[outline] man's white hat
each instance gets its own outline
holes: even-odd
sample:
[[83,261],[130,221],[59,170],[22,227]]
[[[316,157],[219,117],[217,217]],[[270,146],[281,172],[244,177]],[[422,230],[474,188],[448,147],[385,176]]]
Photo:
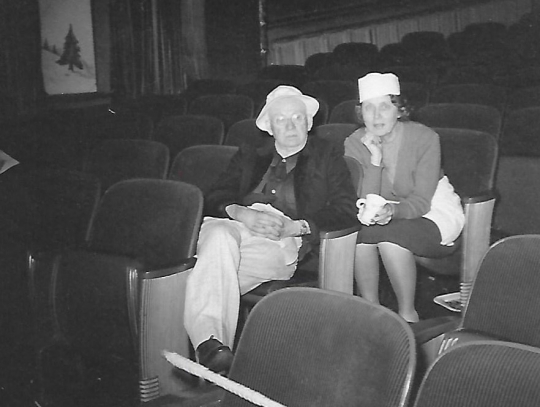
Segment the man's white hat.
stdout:
[[369,99],[386,95],[400,95],[400,87],[398,77],[392,73],[369,73],[358,80],[359,98],[360,103]]
[[289,99],[297,99],[304,103],[308,117],[313,117],[317,112],[319,108],[319,103],[315,98],[302,94],[301,91],[294,87],[285,85],[280,85],[273,90],[267,95],[266,102],[256,120],[257,127],[262,130],[270,133],[271,131],[268,113],[270,107]]

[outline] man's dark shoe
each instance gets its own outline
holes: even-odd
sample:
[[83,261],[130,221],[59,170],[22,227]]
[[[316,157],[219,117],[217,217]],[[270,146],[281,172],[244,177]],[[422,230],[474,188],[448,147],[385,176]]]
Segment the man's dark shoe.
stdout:
[[196,352],[198,362],[212,371],[222,375],[227,375],[232,363],[234,355],[229,347],[224,345],[216,339],[210,338],[199,345]]

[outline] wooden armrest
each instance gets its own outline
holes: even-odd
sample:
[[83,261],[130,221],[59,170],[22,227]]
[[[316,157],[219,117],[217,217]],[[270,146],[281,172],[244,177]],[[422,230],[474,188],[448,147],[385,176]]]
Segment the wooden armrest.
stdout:
[[320,233],[321,237],[319,259],[319,284],[320,288],[342,292],[349,294],[353,294],[354,276],[354,261],[357,235],[361,225],[354,225],[356,226],[341,230],[322,232]]
[[51,293],[53,289],[54,282],[53,278],[58,256],[58,252],[33,252],[29,250],[27,253],[27,261],[26,278],[28,286],[28,291],[32,314],[31,319],[35,337],[42,341],[46,341],[54,337],[58,336],[58,328],[55,320]]
[[486,199],[471,198],[471,202],[465,204],[464,208],[465,212],[465,225],[462,234],[462,257],[460,273],[461,289],[460,288],[462,305],[465,306],[474,280],[479,266],[482,259],[489,248],[492,218],[495,202],[495,194],[485,194]]
[[461,322],[461,318],[454,316],[446,316],[440,317],[432,318],[410,325],[414,334],[418,352],[418,363],[417,368],[423,372],[433,363],[443,348],[443,343],[446,335],[459,329]]
[[153,279],[166,277],[192,269],[194,266],[197,258],[189,258],[183,260],[176,265],[169,267],[161,269],[155,270],[151,270],[143,271],[139,272],[139,278],[144,279]]
[[163,269],[139,272],[139,303],[138,311],[139,333],[140,377],[139,384],[141,401],[149,401],[160,396],[168,394],[180,396],[191,387],[191,377],[179,374],[173,366],[168,363],[162,355],[163,350],[174,352],[189,358],[191,354],[191,345],[184,324],[185,291],[187,279],[195,263],[195,258],[187,259],[181,264]]
[[463,205],[467,205],[471,204],[480,203],[492,200],[492,199],[496,199],[496,194],[492,191],[486,191],[482,193],[477,195],[464,197],[461,199]]
[[362,225],[358,224],[348,228],[330,231],[320,231],[320,239],[332,239],[346,236],[359,231]]
[[411,328],[414,334],[417,344],[421,345],[444,333],[455,330],[459,327],[462,318],[455,316],[443,316],[420,321],[417,323],[411,324]]
[[457,329],[452,329],[450,324],[446,326],[450,329],[440,334],[432,339],[422,343],[418,343],[419,347],[419,359],[425,368],[429,366],[442,354],[455,346],[476,341],[490,341],[505,340],[504,338],[488,335],[481,332],[478,332],[465,329],[458,326]]

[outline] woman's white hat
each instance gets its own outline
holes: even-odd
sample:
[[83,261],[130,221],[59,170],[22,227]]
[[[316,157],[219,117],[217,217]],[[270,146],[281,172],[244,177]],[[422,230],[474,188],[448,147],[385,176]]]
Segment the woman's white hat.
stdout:
[[366,75],[358,80],[359,98],[360,103],[369,99],[386,95],[400,95],[400,87],[398,77],[392,73],[377,73],[373,72]]
[[285,85],[280,85],[273,90],[267,95],[266,102],[256,120],[256,124],[258,128],[269,133],[271,132],[268,114],[270,107],[289,99],[297,99],[304,103],[308,117],[313,117],[317,112],[319,108],[319,103],[315,98],[302,94],[301,91],[294,87]]

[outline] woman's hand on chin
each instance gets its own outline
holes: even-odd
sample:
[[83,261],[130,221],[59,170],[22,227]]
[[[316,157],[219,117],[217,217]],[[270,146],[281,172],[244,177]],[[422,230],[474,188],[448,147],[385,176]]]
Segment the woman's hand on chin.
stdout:
[[375,166],[380,166],[382,159],[382,150],[380,138],[376,136],[369,132],[368,132],[361,138],[362,142],[367,148],[371,154],[371,164]]

